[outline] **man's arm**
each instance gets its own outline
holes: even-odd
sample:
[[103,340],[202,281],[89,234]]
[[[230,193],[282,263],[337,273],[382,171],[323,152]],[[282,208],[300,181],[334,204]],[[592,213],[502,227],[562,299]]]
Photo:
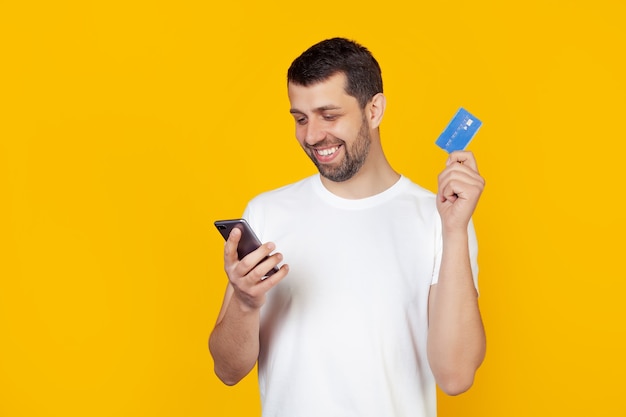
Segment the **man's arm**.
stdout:
[[428,356],[431,369],[440,388],[449,395],[457,395],[469,389],[473,383],[475,373],[485,357],[486,341],[470,264],[468,237],[468,225],[484,186],[484,181],[478,173],[473,155],[469,152],[456,152],[450,155],[446,168],[439,177],[439,189],[437,205],[442,221],[443,250],[438,283],[431,287],[429,298],[429,315]]
[[236,227],[231,233],[224,246],[224,265],[229,281],[222,306],[215,326],[209,338],[209,348],[214,360],[215,373],[226,385],[235,385],[252,370],[258,358],[259,350],[260,310],[265,301],[265,294],[288,273],[288,265],[283,265],[278,272],[263,280],[264,272],[279,264],[283,256],[277,252],[257,266],[257,263],[269,255],[275,248],[274,243],[266,243],[240,261],[237,257],[237,246],[242,233]]

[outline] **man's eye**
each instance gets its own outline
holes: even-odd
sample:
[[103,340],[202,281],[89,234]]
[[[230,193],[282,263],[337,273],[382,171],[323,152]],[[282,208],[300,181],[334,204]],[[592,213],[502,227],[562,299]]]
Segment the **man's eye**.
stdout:
[[337,117],[337,115],[328,114],[330,115],[325,115],[323,116],[324,120],[331,121],[335,120]]
[[302,125],[306,123],[307,119],[303,117],[301,118],[296,118],[296,123]]

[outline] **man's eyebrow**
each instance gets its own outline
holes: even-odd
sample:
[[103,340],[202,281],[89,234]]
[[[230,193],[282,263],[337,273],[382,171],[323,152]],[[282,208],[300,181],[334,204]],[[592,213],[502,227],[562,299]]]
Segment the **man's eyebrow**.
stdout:
[[[313,110],[314,113],[319,113],[330,110],[340,110],[341,108],[340,106],[332,105],[324,105],[326,106],[321,106]],[[291,114],[305,114],[304,112],[293,108],[289,110]]]

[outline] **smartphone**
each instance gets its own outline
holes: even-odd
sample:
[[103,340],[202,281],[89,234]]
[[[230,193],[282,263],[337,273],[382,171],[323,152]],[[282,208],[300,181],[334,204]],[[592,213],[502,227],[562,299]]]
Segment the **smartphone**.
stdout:
[[[233,228],[237,227],[241,230],[242,234],[237,248],[238,256],[240,260],[247,255],[261,246],[261,243],[249,224],[245,219],[232,219],[228,220],[219,220],[214,222],[217,229],[226,241]],[[278,267],[274,267],[266,273],[266,277],[271,275],[278,271]],[[259,263],[263,262],[267,257],[262,260]]]

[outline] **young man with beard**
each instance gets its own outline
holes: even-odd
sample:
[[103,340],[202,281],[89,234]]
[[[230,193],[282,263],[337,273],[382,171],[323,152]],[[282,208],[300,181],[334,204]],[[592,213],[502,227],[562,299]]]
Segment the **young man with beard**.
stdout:
[[[485,355],[485,336],[477,300],[477,244],[471,219],[484,185],[471,152],[452,152],[440,176],[437,196],[415,184],[392,168],[382,150],[379,127],[386,107],[379,64],[366,48],[348,39],[334,38],[315,44],[294,61],[288,71],[288,93],[298,141],[319,170],[319,174],[255,197],[247,206],[244,216],[265,244],[240,261],[236,250],[241,234],[236,228],[225,243],[224,263],[229,282],[222,307],[209,342],[217,376],[226,384],[236,384],[258,364],[263,415],[284,417],[329,416],[401,416],[432,417],[436,415],[436,385],[452,396],[468,390]],[[283,262],[278,272],[263,280],[266,271]]]

